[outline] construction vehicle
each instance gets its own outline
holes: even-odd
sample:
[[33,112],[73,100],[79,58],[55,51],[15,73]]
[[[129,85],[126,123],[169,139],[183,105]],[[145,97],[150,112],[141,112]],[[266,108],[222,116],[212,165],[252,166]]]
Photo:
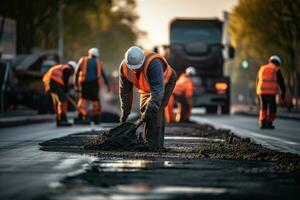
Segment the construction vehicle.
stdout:
[[[165,56],[167,57],[170,64],[180,76],[188,66],[194,66],[198,74],[193,77],[194,86],[193,107],[205,107],[208,114],[209,113],[215,113],[219,110],[224,114],[228,114],[230,111],[230,78],[224,76],[223,71],[224,62],[223,51],[226,46],[222,44],[223,28],[223,22],[217,19],[174,19],[170,25],[170,44]],[[230,45],[228,48],[228,58],[233,58],[234,54],[234,50]]]

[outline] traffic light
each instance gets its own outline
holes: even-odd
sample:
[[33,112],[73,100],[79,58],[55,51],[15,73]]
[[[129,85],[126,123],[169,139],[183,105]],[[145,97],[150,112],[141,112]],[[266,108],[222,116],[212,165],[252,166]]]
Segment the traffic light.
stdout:
[[241,67],[245,70],[247,70],[249,66],[249,64],[247,60],[246,59],[241,62]]

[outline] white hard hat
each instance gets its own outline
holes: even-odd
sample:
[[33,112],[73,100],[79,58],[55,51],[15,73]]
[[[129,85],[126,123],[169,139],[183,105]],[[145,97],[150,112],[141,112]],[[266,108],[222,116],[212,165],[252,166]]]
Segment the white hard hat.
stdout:
[[186,68],[185,72],[187,73],[185,74],[192,75],[196,75],[196,69],[192,66],[188,66],[190,67]]
[[276,55],[272,55],[269,59],[269,62],[274,61],[278,62],[281,66],[281,64],[282,63],[280,57]]
[[94,56],[99,57],[100,56],[99,51],[97,48],[92,48],[90,49],[89,49],[88,53],[89,53]]
[[142,49],[136,46],[133,46],[129,48],[125,54],[125,62],[128,68],[133,70],[135,69],[139,69],[143,64],[144,63],[145,57],[144,53]]
[[77,64],[75,61],[71,60],[72,61],[68,61],[68,63],[75,71]]

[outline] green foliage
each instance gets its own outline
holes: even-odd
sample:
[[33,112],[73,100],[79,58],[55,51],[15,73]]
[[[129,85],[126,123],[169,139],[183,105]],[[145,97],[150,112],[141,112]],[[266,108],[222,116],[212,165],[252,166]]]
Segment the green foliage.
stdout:
[[97,46],[100,50],[100,54],[101,58],[104,62],[106,67],[116,68],[120,62],[127,48],[135,42],[138,31],[134,24],[138,16],[134,11],[136,5],[134,0],[62,0],[64,1],[54,0],[2,0],[0,3],[0,15],[12,18],[17,21],[17,53],[29,53],[34,50],[49,49],[57,49],[58,27],[58,13],[61,2],[63,2],[64,48],[65,60],[71,59],[78,60],[81,56],[86,55],[89,48]]
[[[237,59],[240,60],[236,63],[241,63],[241,58],[247,58],[260,65],[267,62],[268,58],[273,54],[280,55],[283,59],[283,65],[282,70],[286,78],[290,81],[296,72],[300,72],[300,22],[300,0],[240,0],[238,6],[235,7],[230,19],[230,33],[233,45],[236,47],[238,54]],[[257,70],[257,67],[250,67],[249,70]]]

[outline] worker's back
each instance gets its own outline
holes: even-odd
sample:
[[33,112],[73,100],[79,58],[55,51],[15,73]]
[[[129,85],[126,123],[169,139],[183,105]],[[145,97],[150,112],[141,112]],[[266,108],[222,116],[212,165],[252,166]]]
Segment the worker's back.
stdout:
[[277,73],[277,69],[278,69],[274,64],[270,63],[267,64],[260,67],[258,74],[258,79],[257,90],[256,90],[258,95],[263,94],[268,94],[273,95],[278,93]]
[[180,76],[177,81],[176,84],[175,89],[174,87],[173,93],[176,95],[184,95],[188,97],[194,96],[193,95],[193,83],[192,78],[188,76],[185,73],[181,75]]

